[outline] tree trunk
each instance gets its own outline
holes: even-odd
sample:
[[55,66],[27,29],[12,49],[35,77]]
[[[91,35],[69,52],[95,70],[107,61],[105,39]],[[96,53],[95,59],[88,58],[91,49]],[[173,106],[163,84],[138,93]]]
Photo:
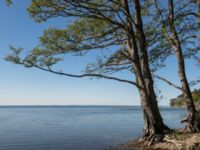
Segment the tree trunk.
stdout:
[[178,72],[182,87],[183,91],[183,95],[186,103],[188,114],[187,120],[188,124],[188,127],[187,127],[189,131],[196,131],[200,129],[196,129],[195,125],[194,127],[196,109],[194,104],[191,92],[187,79],[185,71],[185,65],[183,55],[180,47],[177,47],[175,52],[177,57],[178,63]]
[[188,125],[187,127],[189,131],[194,131],[192,132],[199,131],[198,125],[199,126],[200,124],[199,119],[197,119],[196,114],[197,111],[196,110],[193,100],[191,92],[186,75],[185,70],[185,65],[184,58],[182,53],[182,49],[176,29],[174,23],[174,9],[173,0],[169,0],[169,16],[170,30],[172,34],[171,40],[172,42],[172,46],[174,47],[176,56],[178,61],[178,73],[181,83],[183,91],[184,98],[186,103],[188,114],[186,121],[187,120]]
[[[155,140],[161,141],[163,137],[165,128],[166,129],[170,129],[164,125],[162,118],[160,114],[156,100],[156,96],[152,95],[152,93],[155,93],[153,88],[153,84],[152,84],[148,81],[152,81],[152,80],[151,76],[146,76],[145,72],[144,74],[144,69],[142,69],[142,66],[146,66],[145,69],[148,68],[148,61],[142,62],[140,61],[139,54],[139,49],[138,49],[134,30],[132,25],[130,13],[129,9],[129,5],[127,0],[123,0],[123,2],[127,16],[127,24],[125,32],[127,36],[127,47],[132,60],[133,68],[137,82],[139,86],[139,90],[141,101],[142,110],[143,110],[145,124],[144,133],[143,139],[146,139],[151,141],[151,142]],[[143,50],[146,51],[146,49]],[[148,57],[147,54],[146,57]]]
[[[135,27],[137,30],[139,34],[139,41],[140,55],[141,53],[140,60],[141,60],[140,63],[142,71],[143,76],[144,76],[146,88],[147,88],[148,95],[150,96],[151,103],[153,103],[152,108],[153,106],[153,109],[156,113],[158,118],[161,119],[162,119],[161,115],[160,114],[158,106],[157,101],[156,95],[154,89],[154,83],[153,81],[151,72],[149,66],[148,58],[146,36],[143,27],[143,23],[141,15],[141,8],[139,0],[135,0],[135,22],[136,26]],[[167,126],[166,129],[169,129]],[[162,120],[161,121],[162,123]]]
[[165,131],[169,131],[170,129],[164,124],[161,116],[157,109],[154,108],[156,108],[153,103],[150,103],[153,101],[149,95],[143,90],[139,90],[143,112],[145,122],[144,133],[144,138],[151,140],[152,137],[154,137],[156,141],[161,141],[164,136]]
[[[163,122],[162,118],[158,109],[154,109],[159,107],[158,106],[154,106],[158,104],[152,103],[152,101],[156,101],[156,99],[152,99],[152,97],[148,94],[148,90],[147,90],[144,77],[142,76],[142,72],[140,68],[140,64],[139,61],[136,61],[133,65],[137,82],[140,88],[138,89],[139,91],[141,101],[142,111],[143,109],[144,122],[145,126],[144,127],[144,135],[142,138],[142,140],[149,140],[150,142],[150,143],[154,141],[162,141],[165,131],[169,131],[170,130]],[[135,55],[135,60],[139,60],[137,56],[139,55]]]

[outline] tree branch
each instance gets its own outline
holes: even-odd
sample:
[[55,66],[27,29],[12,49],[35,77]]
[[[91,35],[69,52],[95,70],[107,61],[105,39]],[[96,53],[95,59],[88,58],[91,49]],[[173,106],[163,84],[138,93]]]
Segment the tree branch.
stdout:
[[177,89],[183,91],[182,88],[176,85],[170,81],[162,77],[152,73],[153,76],[158,79],[170,85],[171,86],[172,86]]
[[[41,67],[38,65],[34,64],[30,62],[27,63],[29,63],[34,67],[47,72],[53,73],[59,75],[61,75],[69,77],[77,78],[90,77],[97,77],[106,79],[113,80],[120,82],[128,83],[135,86],[139,88],[141,88],[136,82],[128,80],[122,79],[115,77],[108,76],[100,74],[96,74],[88,73],[78,75],[66,73],[59,71],[50,70],[52,69],[49,67],[47,68]],[[26,65],[25,63],[21,62],[19,63],[25,65]]]

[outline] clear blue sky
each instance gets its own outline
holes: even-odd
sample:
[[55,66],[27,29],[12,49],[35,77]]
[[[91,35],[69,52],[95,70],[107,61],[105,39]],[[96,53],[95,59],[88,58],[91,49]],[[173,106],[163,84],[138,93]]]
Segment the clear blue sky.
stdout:
[[[26,9],[31,0],[16,0],[13,5],[9,7],[1,2],[0,7],[0,17],[1,21],[0,36],[0,66],[1,70],[0,83],[0,105],[140,105],[140,102],[138,92],[136,88],[130,85],[101,79],[77,79],[69,78],[52,74],[35,69],[27,69],[22,66],[14,65],[4,61],[3,59],[9,52],[9,45],[20,46],[29,49],[35,46],[38,42],[38,37],[43,34],[43,30],[49,27],[61,27],[69,23],[69,20],[65,20],[59,19],[40,24],[34,22],[26,10]],[[171,57],[167,62],[168,63],[167,67],[158,72],[159,75],[166,77],[179,85],[177,74],[177,63],[175,57]],[[87,57],[82,59],[68,56],[66,62],[58,67],[63,67],[70,72],[74,72],[77,73],[86,63],[87,58],[94,55],[92,53]],[[156,82],[156,86],[163,91],[164,98],[158,103],[161,105],[168,105],[170,98],[177,96],[180,92],[162,82]],[[194,62],[187,61],[187,74],[189,80],[195,79],[200,73]],[[132,77],[128,74],[121,74],[122,77],[131,79]]]

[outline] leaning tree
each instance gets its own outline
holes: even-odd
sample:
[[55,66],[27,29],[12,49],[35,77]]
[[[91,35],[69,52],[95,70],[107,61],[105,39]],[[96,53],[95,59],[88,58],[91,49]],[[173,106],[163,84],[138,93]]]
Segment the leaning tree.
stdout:
[[187,0],[168,0],[168,7],[161,7],[161,2],[157,0],[154,0],[154,9],[156,10],[154,16],[155,14],[153,21],[158,22],[156,27],[157,33],[161,33],[156,37],[160,39],[159,41],[152,43],[157,46],[152,52],[159,57],[155,59],[159,60],[164,58],[165,59],[169,56],[175,54],[178,62],[178,73],[181,84],[181,88],[177,86],[183,93],[187,108],[188,112],[188,116],[183,121],[187,122],[187,128],[190,131],[200,131],[200,119],[197,111],[194,104],[189,84],[186,76],[185,65],[185,59],[187,58],[194,57],[198,56],[200,48],[199,39],[199,27],[198,20],[199,16],[197,4]]
[[[38,22],[47,21],[54,18],[60,17],[69,18],[71,17],[72,23],[65,28],[61,29],[55,28],[50,28],[44,31],[44,35],[40,37],[40,45],[30,50],[28,54],[22,49],[16,48],[12,48],[13,52],[11,55],[7,56],[6,60],[29,67],[35,67],[42,70],[60,75],[77,78],[88,77],[96,77],[109,79],[131,84],[137,87],[139,91],[145,124],[143,138],[152,141],[156,139],[161,140],[164,134],[164,131],[169,129],[163,122],[158,106],[151,71],[149,66],[148,45],[146,34],[150,27],[146,28],[143,18],[145,15],[145,8],[149,4],[142,1],[136,0],[131,1],[125,0],[81,0],[32,0],[32,2],[28,9],[33,18]],[[95,51],[97,55],[100,49],[107,54],[98,57],[97,61],[89,64],[86,69],[86,73],[77,75],[56,70],[54,66],[64,59],[60,57],[64,54],[71,54],[75,56],[86,56],[91,51]],[[123,70],[130,71],[133,75],[131,80],[122,79],[115,76],[110,76],[115,73]],[[108,49],[112,49],[113,50],[108,52]]]

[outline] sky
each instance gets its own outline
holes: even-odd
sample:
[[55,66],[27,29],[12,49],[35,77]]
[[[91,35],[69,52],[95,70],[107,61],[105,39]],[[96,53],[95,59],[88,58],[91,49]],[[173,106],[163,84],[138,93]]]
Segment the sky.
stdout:
[[[0,4],[0,18],[1,22],[0,35],[0,66],[1,70],[0,83],[0,105],[140,105],[139,95],[137,89],[133,86],[125,83],[121,83],[114,81],[110,81],[103,79],[92,79],[88,78],[80,79],[70,78],[49,73],[33,68],[31,69],[27,68],[4,61],[5,56],[10,53],[9,48],[10,44],[16,47],[22,47],[29,50],[38,44],[38,37],[42,35],[44,29],[51,27],[63,27],[70,23],[69,19],[64,19],[60,18],[49,21],[45,23],[37,23],[31,18],[26,9],[30,2],[30,0],[15,0],[13,5],[9,6],[9,7],[3,3]],[[71,73],[77,73],[82,70],[88,59],[89,59],[95,55],[92,53],[84,58],[79,58],[71,56],[67,56],[65,62],[59,65],[58,67],[62,68]],[[158,74],[169,79],[180,86],[177,73],[177,62],[175,57],[170,57],[167,61],[167,66],[159,71]],[[159,105],[169,105],[169,99],[175,97],[181,93],[177,90],[160,81],[155,82],[156,87],[162,91],[163,99],[159,100]],[[189,81],[197,78],[200,74],[200,70],[193,61],[186,60],[186,70]],[[133,79],[132,75],[124,73],[119,75],[123,78]]]

